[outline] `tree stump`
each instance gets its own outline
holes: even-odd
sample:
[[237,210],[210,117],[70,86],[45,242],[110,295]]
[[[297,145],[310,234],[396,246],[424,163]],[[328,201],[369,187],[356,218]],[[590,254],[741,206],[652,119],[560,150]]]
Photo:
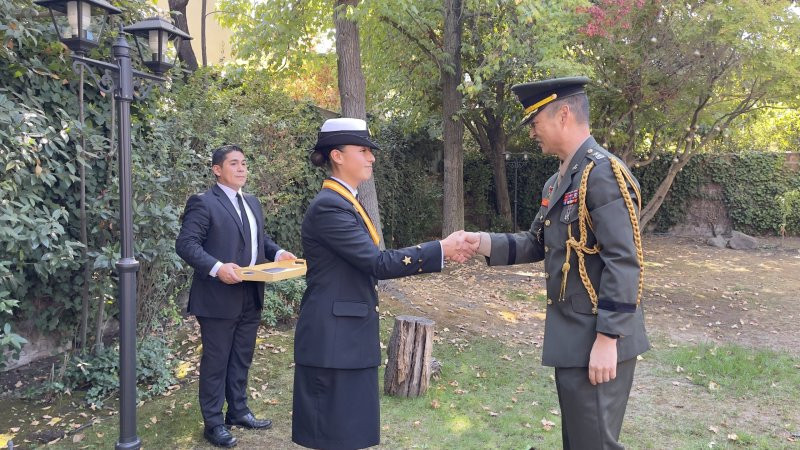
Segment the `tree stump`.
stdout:
[[435,321],[426,318],[411,316],[396,316],[395,322],[388,348],[388,360],[384,380],[384,393],[390,395],[404,397],[415,397],[425,394],[428,388],[431,375],[431,359]]

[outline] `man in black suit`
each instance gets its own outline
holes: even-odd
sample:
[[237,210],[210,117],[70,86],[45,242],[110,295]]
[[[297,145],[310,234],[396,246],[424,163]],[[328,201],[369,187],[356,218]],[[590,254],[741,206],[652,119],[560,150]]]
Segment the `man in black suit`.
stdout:
[[[264,282],[242,281],[234,269],[261,263],[296,258],[293,254],[281,249],[264,232],[264,220],[261,206],[256,196],[241,193],[247,178],[247,163],[243,152],[238,146],[228,145],[215,150],[212,156],[212,169],[217,183],[207,191],[190,197],[187,202],[180,231],[176,241],[176,250],[179,256],[195,269],[189,297],[188,312],[196,316],[201,329],[203,352],[200,367],[199,400],[205,426],[204,437],[215,446],[233,447],[237,442],[227,427],[233,425],[257,429],[269,429],[272,424],[270,420],[257,420],[248,407],[246,391],[248,372],[253,357],[256,337],[263,305]],[[225,401],[229,404],[223,421],[222,408]]]

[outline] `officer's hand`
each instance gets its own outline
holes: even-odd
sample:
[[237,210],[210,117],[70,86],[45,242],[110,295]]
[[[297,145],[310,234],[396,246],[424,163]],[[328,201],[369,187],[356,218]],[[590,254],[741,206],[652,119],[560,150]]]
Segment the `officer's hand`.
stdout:
[[588,372],[589,380],[592,385],[608,382],[616,378],[617,358],[617,351],[616,340],[597,332],[597,336],[591,351]]
[[446,238],[440,241],[446,259],[460,263],[465,262],[475,254],[478,242],[473,239],[467,239],[467,234],[462,229],[453,233]]
[[219,269],[217,273],[217,277],[223,282],[227,284],[235,284],[240,282],[243,280],[236,274],[237,273],[233,270],[241,267],[234,263],[227,263],[222,265]]
[[297,259],[297,257],[292,253],[288,251],[285,251],[281,253],[281,254],[276,260],[276,261],[291,260]]

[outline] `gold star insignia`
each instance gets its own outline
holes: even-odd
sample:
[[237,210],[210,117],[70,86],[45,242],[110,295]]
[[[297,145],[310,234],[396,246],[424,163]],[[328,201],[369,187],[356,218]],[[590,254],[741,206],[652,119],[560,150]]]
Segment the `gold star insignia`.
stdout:
[[403,258],[403,262],[405,265],[409,265],[412,262],[410,257],[409,256],[405,256],[404,260]]

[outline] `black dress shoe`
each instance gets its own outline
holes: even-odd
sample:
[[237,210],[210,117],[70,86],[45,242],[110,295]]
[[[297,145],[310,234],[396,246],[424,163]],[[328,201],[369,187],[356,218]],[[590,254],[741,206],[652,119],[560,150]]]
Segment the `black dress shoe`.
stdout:
[[237,440],[224,425],[219,425],[212,428],[206,428],[204,431],[204,437],[212,444],[217,447],[221,447],[228,448],[236,446]]
[[255,429],[269,429],[272,425],[272,421],[268,419],[256,419],[252,413],[249,413],[244,416],[237,419],[233,419],[227,416],[224,424],[232,426],[240,426],[244,428]]

